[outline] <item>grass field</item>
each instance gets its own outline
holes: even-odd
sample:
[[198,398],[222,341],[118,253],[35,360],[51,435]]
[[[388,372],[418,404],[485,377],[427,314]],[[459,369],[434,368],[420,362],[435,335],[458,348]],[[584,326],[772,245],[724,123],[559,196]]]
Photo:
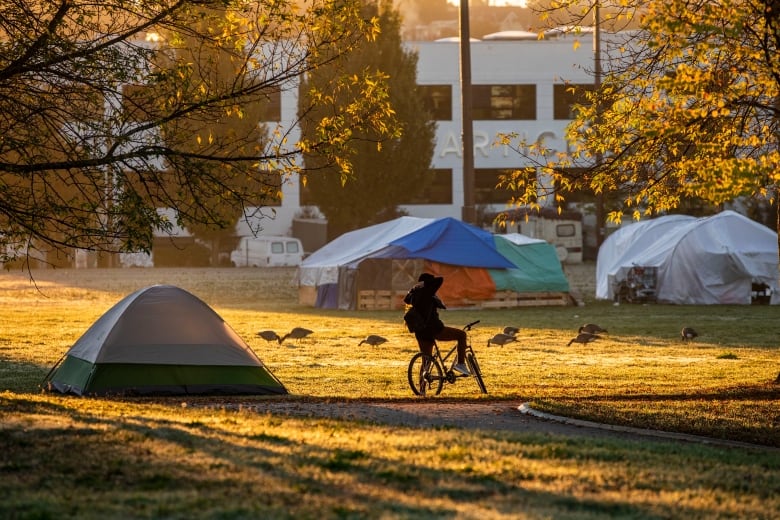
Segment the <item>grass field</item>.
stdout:
[[[41,394],[38,385],[48,371],[95,319],[132,290],[159,282],[184,287],[211,305],[252,347],[292,394],[286,400],[336,399],[348,406],[353,400],[415,400],[406,382],[406,365],[417,347],[403,328],[399,311],[355,312],[318,310],[297,305],[293,271],[239,269],[42,271],[34,273],[35,285],[21,272],[0,275],[0,517],[7,518],[750,518],[780,518],[780,450],[780,412],[780,349],[777,343],[780,309],[767,306],[703,306],[625,305],[591,302],[582,307],[523,308],[508,310],[450,310],[442,314],[447,324],[458,325],[480,319],[472,337],[490,394],[484,397],[470,381],[445,387],[440,400],[530,402],[539,410],[592,420],[695,434],[759,444],[768,448],[732,448],[646,439],[635,441],[386,426],[325,418],[297,418],[239,411],[199,409],[197,399],[95,399]],[[261,329],[285,330],[301,325],[316,331],[310,338],[280,346],[254,336]],[[580,324],[597,322],[610,332],[596,343],[567,345]],[[487,347],[487,339],[506,325],[520,326],[519,342]],[[359,340],[373,332],[390,340],[380,347],[358,347]],[[688,324],[701,332],[695,343],[681,343],[678,330]]]

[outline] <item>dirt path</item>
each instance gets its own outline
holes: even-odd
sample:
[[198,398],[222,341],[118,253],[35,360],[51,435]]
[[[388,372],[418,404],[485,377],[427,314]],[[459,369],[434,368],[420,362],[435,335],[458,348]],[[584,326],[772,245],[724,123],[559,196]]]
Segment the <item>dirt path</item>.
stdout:
[[697,436],[606,425],[554,416],[536,411],[519,402],[500,401],[471,403],[433,399],[410,401],[361,400],[357,401],[317,400],[268,400],[227,404],[223,407],[296,417],[322,417],[419,428],[440,427],[453,427],[471,430],[500,431],[580,438],[610,438],[639,441],[652,439],[658,441],[691,442],[731,447],[775,450],[774,448]]

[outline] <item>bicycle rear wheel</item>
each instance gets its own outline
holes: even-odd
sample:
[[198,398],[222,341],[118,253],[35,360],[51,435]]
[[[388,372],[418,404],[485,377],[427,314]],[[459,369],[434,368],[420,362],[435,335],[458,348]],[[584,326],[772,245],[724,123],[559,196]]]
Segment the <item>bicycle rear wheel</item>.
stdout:
[[411,360],[408,367],[408,381],[411,388],[415,395],[424,396],[432,394],[437,395],[440,393],[443,385],[442,368],[436,359],[430,356],[421,352],[414,355]]
[[469,369],[476,381],[478,386],[483,394],[488,394],[481,372],[476,356],[473,352],[469,351],[466,355],[466,359]]

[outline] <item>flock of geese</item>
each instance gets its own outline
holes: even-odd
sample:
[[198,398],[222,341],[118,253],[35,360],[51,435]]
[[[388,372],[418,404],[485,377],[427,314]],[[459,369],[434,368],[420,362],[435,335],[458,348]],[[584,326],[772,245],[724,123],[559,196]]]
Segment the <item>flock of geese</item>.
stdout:
[[578,329],[578,335],[570,340],[567,345],[568,347],[573,343],[577,343],[586,344],[601,338],[603,334],[608,334],[608,330],[595,324],[589,323],[582,326]]
[[[577,343],[586,344],[601,338],[603,334],[608,334],[608,330],[592,323],[589,323],[582,326],[578,329],[578,335],[570,340],[567,346],[569,346],[573,343]],[[682,341],[687,342],[692,340],[699,336],[697,331],[691,327],[686,326],[681,329],[680,337]]]
[[256,335],[268,341],[277,341],[280,345],[289,338],[299,340],[308,336],[313,333],[313,331],[302,327],[294,327],[290,332],[281,336],[274,331],[270,330],[259,331]]
[[[608,330],[594,323],[587,323],[578,328],[577,335],[568,342],[567,346],[577,343],[586,344],[601,339],[603,335],[608,334]],[[276,341],[280,345],[287,339],[299,340],[311,335],[314,331],[301,327],[295,327],[289,332],[281,336],[273,330],[264,330],[257,333],[258,336],[268,341]],[[519,327],[508,326],[503,328],[502,332],[496,334],[488,340],[487,346],[496,345],[501,346],[518,341]],[[358,347],[364,345],[377,346],[387,342],[387,338],[371,333],[358,343]],[[680,336],[682,341],[687,342],[696,338],[699,334],[694,328],[685,326],[681,330]]]
[[[604,335],[608,334],[608,330],[594,323],[587,323],[579,327],[576,336],[571,339],[567,344],[568,347],[574,343],[586,344],[601,339]],[[502,346],[506,344],[518,341],[517,334],[520,328],[514,327],[505,327],[502,332],[495,335],[488,340],[487,346],[496,345]],[[683,327],[680,334],[681,340],[686,342],[695,339],[698,335],[697,331],[691,327]]]
[[[279,334],[272,330],[264,330],[257,333],[257,336],[268,341],[276,341],[281,345],[285,340],[290,339],[300,340],[314,333],[312,330],[301,327],[294,327],[290,332],[280,336]],[[359,342],[358,346],[365,344],[373,346],[378,346],[388,341],[387,339],[379,335],[371,334]]]

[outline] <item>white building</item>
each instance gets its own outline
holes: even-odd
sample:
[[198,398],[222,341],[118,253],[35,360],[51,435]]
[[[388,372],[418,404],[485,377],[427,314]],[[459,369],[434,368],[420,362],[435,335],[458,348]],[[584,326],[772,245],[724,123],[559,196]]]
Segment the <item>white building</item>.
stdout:
[[[497,134],[514,132],[528,141],[543,140],[547,147],[559,150],[566,149],[564,133],[571,116],[572,94],[566,89],[569,84],[592,85],[593,55],[592,35],[584,34],[578,37],[543,40],[509,40],[473,41],[471,45],[475,187],[475,203],[481,210],[500,211],[506,207],[508,193],[494,190],[500,172],[527,166],[526,159],[507,147],[495,145]],[[437,126],[435,150],[431,166],[436,179],[430,193],[426,194],[426,204],[410,201],[401,208],[414,217],[461,217],[464,198],[463,183],[462,116],[460,106],[460,50],[458,41],[408,42],[408,47],[419,54],[417,77],[436,116]],[[297,177],[283,185],[283,199],[275,211],[275,217],[262,219],[263,234],[276,235],[292,234],[292,222],[305,205]],[[288,92],[281,99],[281,126],[294,124],[297,102],[296,92]],[[249,234],[249,226],[239,225],[238,235]]]

